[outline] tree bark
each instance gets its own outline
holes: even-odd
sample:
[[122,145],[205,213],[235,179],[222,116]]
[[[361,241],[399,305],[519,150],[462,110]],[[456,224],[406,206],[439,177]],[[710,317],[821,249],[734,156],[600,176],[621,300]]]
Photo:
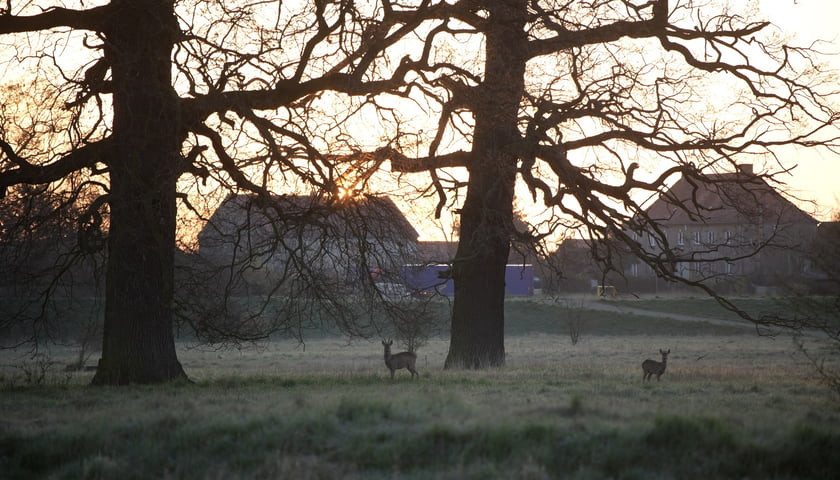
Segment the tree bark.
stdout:
[[502,366],[505,360],[504,337],[504,320],[505,272],[510,246],[517,158],[516,147],[520,139],[517,123],[518,110],[524,89],[527,37],[525,30],[526,4],[525,0],[506,0],[488,3],[489,19],[486,32],[486,54],[485,77],[474,105],[476,121],[466,200],[461,210],[461,227],[459,244],[453,268],[455,291],[450,346],[445,368],[480,368]]
[[176,184],[179,174],[180,144],[177,95],[172,86],[171,69],[171,53],[178,29],[172,0],[114,0],[114,10],[106,35],[105,54],[112,71],[114,111],[113,137],[117,153],[108,162],[111,186],[110,198],[109,258],[107,271],[105,316],[102,355],[92,384],[158,383],[186,377],[176,355],[173,328],[174,255],[176,216]]

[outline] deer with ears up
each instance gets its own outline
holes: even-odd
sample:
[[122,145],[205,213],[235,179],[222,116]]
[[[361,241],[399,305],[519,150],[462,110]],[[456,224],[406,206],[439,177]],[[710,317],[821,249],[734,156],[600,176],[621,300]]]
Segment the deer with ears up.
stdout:
[[645,360],[642,364],[643,372],[643,380],[650,380],[653,374],[657,376],[657,381],[659,381],[662,374],[665,372],[667,364],[667,357],[670,353],[670,349],[666,351],[660,349],[659,351],[662,357],[662,361],[658,362],[650,359]]
[[419,376],[415,368],[416,359],[417,357],[415,353],[410,351],[392,354],[390,348],[393,343],[393,340],[383,340],[382,344],[384,347],[384,357],[385,363],[390,372],[391,378],[394,379],[395,371],[400,369],[407,368],[411,373],[411,378],[413,379],[415,375]]

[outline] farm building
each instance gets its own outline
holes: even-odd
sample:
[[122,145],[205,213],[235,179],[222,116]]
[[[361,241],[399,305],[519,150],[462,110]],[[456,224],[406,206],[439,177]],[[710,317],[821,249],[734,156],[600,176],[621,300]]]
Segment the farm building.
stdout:
[[[419,295],[428,295],[437,294],[445,296],[454,296],[454,284],[448,273],[452,267],[448,264],[412,264],[403,266],[403,280],[406,287],[409,291]],[[508,264],[505,271],[505,295],[511,297],[534,296],[534,267],[530,264],[522,264],[518,265]]]
[[[648,208],[646,214],[664,230],[667,245],[660,245],[651,235],[635,235],[647,251],[656,253],[668,247],[677,259],[675,269],[678,276],[691,280],[738,281],[747,282],[760,288],[778,284],[782,280],[804,275],[810,270],[809,249],[816,234],[818,222],[761,179],[752,176],[752,166],[742,166],[738,172],[717,174],[709,184],[697,184],[682,178]],[[636,262],[630,262],[624,274],[635,277],[653,276],[653,270]]]
[[[661,229],[662,235],[654,235],[628,226],[624,232],[647,254],[670,259],[673,273],[687,280],[700,282],[724,291],[743,293],[771,293],[792,282],[807,283],[818,274],[812,261],[812,245],[817,233],[819,222],[794,204],[762,179],[754,176],[750,165],[743,165],[735,172],[710,175],[710,183],[700,183],[681,177],[646,208],[646,216]],[[668,284],[658,279],[653,269],[617,240],[612,261],[618,271],[604,280],[598,272],[589,282],[590,287],[604,282],[611,283],[626,291],[647,291],[680,288],[677,284]],[[589,258],[589,244],[557,250],[577,252],[566,256],[580,263],[579,257],[585,255]],[[598,268],[581,268],[591,276],[593,271],[600,272]],[[638,225],[646,222],[640,220],[631,223]]]
[[[448,273],[451,268],[451,263],[455,261],[458,248],[458,242],[444,241],[426,241],[418,243],[418,259],[416,263],[403,265],[403,281],[410,292],[430,293],[434,292],[446,296],[454,296],[454,283]],[[521,242],[514,242],[509,254],[505,277],[505,295],[510,297],[517,296],[532,296],[540,281],[541,265],[540,259],[534,250]]]
[[229,195],[214,213],[198,235],[200,256],[218,265],[233,267],[251,285],[273,285],[284,280],[305,275],[313,281],[343,282],[348,284],[369,280],[373,271],[381,282],[392,272],[397,275],[407,258],[416,258],[418,233],[389,198],[366,196],[358,200],[338,201],[315,195],[304,196],[280,195],[264,199],[255,195]]
[[[314,281],[347,286],[357,285],[361,282],[375,283],[385,295],[399,296],[437,288],[438,294],[453,295],[452,280],[438,279],[438,271],[450,269],[447,263],[454,257],[457,244],[450,242],[418,242],[419,234],[390,198],[367,196],[358,200],[340,202],[316,196],[275,196],[265,199],[252,195],[230,195],[220,205],[198,235],[200,257],[221,269],[228,269],[226,273],[240,276],[249,287],[270,288],[287,281]],[[521,255],[506,270],[507,295],[526,296],[533,294],[534,270],[532,266],[521,261]]]

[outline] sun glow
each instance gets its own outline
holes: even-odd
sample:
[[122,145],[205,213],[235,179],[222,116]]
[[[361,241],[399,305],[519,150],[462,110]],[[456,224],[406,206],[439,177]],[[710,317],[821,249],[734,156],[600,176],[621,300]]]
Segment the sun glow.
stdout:
[[363,188],[361,188],[355,183],[350,183],[348,184],[341,184],[335,189],[334,198],[339,202],[345,203],[349,202],[358,201],[364,198],[366,193]]

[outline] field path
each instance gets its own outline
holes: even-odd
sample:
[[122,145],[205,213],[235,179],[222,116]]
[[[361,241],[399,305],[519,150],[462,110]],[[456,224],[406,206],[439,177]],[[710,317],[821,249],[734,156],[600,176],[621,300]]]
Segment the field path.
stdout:
[[615,312],[657,317],[687,322],[704,322],[709,324],[730,327],[738,327],[755,330],[756,326],[754,324],[743,321],[721,319],[704,316],[696,316],[629,307],[628,306],[615,304],[607,300],[599,299],[584,299],[583,304],[584,308],[595,310]]

